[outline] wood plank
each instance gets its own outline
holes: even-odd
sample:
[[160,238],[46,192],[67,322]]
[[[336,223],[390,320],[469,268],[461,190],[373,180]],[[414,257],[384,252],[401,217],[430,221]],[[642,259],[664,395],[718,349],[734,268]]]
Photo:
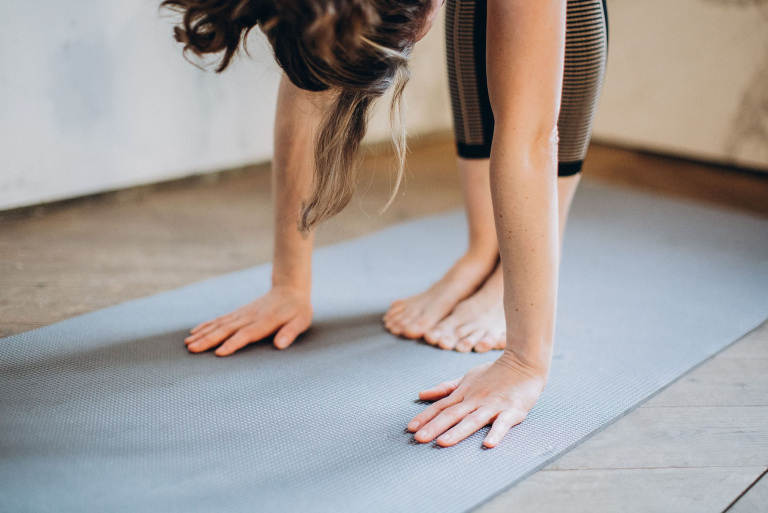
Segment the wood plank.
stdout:
[[768,359],[712,359],[683,378],[644,404],[642,408],[685,406],[768,406]]
[[768,320],[758,328],[715,357],[715,359],[768,359]]
[[623,513],[667,512],[672,513],[720,513],[763,471],[763,467],[736,467],[732,468],[675,468],[653,469],[545,471],[540,471],[477,509],[474,513],[561,513],[565,511],[572,513],[611,513],[619,511]]
[[[237,170],[233,175],[212,180],[181,181],[173,185],[144,187],[116,195],[112,194],[40,208],[41,215],[13,215],[2,219],[3,236],[0,240],[0,322],[3,337],[94,310],[268,261],[272,256],[272,200],[269,174],[263,165],[247,170]],[[461,206],[452,141],[442,138],[418,144],[419,150],[410,156],[410,165],[419,171],[411,176],[394,205],[383,215],[377,214],[391,191],[389,172],[392,162],[385,156],[376,161],[369,158],[362,173],[360,190],[350,207],[317,231],[316,245],[320,247],[363,235],[404,220],[444,212]]]
[[747,490],[727,511],[729,513],[765,513],[768,509],[768,474],[763,473],[762,477]]
[[725,406],[721,407],[669,407],[639,408],[551,464],[548,469],[564,470],[571,469],[609,469],[675,467],[711,467],[768,466],[768,407]]
[[591,144],[584,166],[584,178],[595,178],[613,183],[619,183],[660,194],[688,198],[743,211],[749,211],[764,215],[768,214],[768,174],[744,172],[728,166],[710,165],[704,163],[601,144]]

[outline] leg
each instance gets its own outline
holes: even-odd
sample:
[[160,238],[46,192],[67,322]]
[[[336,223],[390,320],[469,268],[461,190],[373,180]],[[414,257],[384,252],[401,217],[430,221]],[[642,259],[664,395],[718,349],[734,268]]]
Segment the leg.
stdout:
[[448,272],[442,279],[425,292],[407,299],[394,302],[385,317],[385,325],[392,333],[419,339],[438,322],[451,312],[458,302],[475,292],[492,271],[498,258],[498,252],[490,191],[489,161],[493,122],[485,81],[485,1],[467,0],[448,0],[446,8],[446,32],[447,64],[455,135],[459,157],[458,166],[469,230],[469,250]]
[[[506,341],[506,325],[503,304],[503,277],[501,268],[498,264],[492,275],[488,277],[478,291],[458,304],[448,316],[426,334],[426,340],[444,349],[454,349],[461,352],[468,352],[474,350],[478,352],[485,352],[492,349],[504,349]],[[559,177],[557,181],[560,247],[562,252],[562,241],[571,203],[580,179],[580,173],[575,175]]]
[[498,249],[491,202],[488,166],[488,159],[463,159],[459,158],[458,164],[461,187],[469,231],[469,243],[467,252],[454,264],[444,277],[423,293],[393,303],[384,318],[385,325],[392,333],[416,339],[420,338],[455,307],[458,302],[472,294],[493,270],[498,256]]
[[[580,172],[589,141],[594,114],[602,85],[606,61],[607,39],[607,16],[604,0],[569,0],[567,11],[567,28],[563,87],[558,124],[559,133],[557,186],[560,251],[571,202],[580,179]],[[489,108],[484,62],[479,56],[485,57],[485,1],[467,8],[469,0],[454,0],[449,2],[446,14],[449,26],[460,28],[448,40],[449,65],[454,114],[455,133],[460,151],[488,155],[494,126],[493,117],[488,115]],[[495,348],[503,348],[505,344],[505,320],[502,306],[503,284],[501,269],[497,268],[477,292],[457,305],[452,313],[426,334],[426,340],[446,349],[486,351]],[[479,73],[477,82],[459,80],[463,71],[465,76],[472,72]],[[474,30],[468,30],[456,16],[462,15],[474,23]],[[470,39],[465,36],[471,33],[475,36]]]

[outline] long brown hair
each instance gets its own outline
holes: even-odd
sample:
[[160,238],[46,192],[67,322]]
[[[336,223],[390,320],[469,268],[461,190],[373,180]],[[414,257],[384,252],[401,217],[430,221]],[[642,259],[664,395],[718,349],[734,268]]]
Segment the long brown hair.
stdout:
[[333,90],[336,94],[322,121],[315,146],[314,191],[303,206],[299,229],[306,230],[341,211],[349,202],[353,194],[361,158],[360,146],[367,129],[372,104],[392,87],[393,98],[390,110],[393,142],[399,162],[395,187],[385,209],[394,198],[403,175],[407,136],[403,124],[403,90],[410,77],[408,62],[414,39],[425,23],[431,0],[163,0],[160,6],[180,12],[183,16],[179,26],[174,27],[175,39],[184,45],[185,57],[189,50],[196,55],[222,53],[216,72],[225,70],[253,28],[258,25],[270,42],[276,60],[291,81],[299,88],[311,91]]

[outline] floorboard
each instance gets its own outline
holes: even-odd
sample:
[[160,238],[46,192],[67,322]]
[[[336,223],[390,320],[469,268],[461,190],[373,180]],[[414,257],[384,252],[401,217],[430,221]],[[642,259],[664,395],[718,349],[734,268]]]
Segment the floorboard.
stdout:
[[555,513],[591,513],[597,511],[631,513],[663,512],[674,513],[721,513],[729,504],[729,498],[737,495],[764,471],[761,467],[737,467],[733,468],[678,468],[599,470],[541,471],[476,510],[476,513]]
[[768,466],[768,406],[726,406],[706,407],[696,406],[678,407],[647,407],[639,408],[547,467],[556,470],[579,469],[609,469],[673,467],[713,467]]
[[742,496],[737,499],[735,503],[726,511],[729,513],[764,513],[768,508],[768,470],[766,470],[755,483],[751,485]]

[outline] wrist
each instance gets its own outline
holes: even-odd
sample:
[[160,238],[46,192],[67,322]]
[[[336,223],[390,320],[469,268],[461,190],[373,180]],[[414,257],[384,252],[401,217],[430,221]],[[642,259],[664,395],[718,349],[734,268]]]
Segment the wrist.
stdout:
[[311,275],[308,273],[300,275],[294,274],[285,274],[273,272],[272,279],[272,289],[287,289],[303,295],[309,296],[311,292]]
[[513,347],[509,348],[509,342],[507,347],[502,355],[499,359],[500,363],[509,367],[514,367],[516,371],[521,371],[533,377],[546,381],[549,371],[551,363],[551,351],[547,351],[544,355],[539,352],[535,352],[532,355],[530,351],[522,354]]

